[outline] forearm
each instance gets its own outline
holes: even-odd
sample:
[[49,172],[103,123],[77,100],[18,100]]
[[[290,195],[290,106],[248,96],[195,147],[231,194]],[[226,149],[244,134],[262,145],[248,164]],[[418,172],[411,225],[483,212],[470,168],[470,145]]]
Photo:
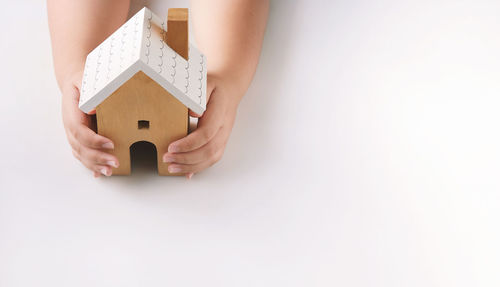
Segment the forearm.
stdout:
[[208,58],[208,73],[213,77],[223,79],[237,85],[238,92],[235,96],[237,102],[241,98],[250,84],[257,66],[261,49],[266,25],[269,6],[269,0],[191,0],[195,36],[199,47]]
[[49,27],[50,31],[55,72],[59,87],[64,90],[64,84],[82,72],[87,54],[125,22],[128,13],[129,5],[129,0],[48,0],[47,3]]

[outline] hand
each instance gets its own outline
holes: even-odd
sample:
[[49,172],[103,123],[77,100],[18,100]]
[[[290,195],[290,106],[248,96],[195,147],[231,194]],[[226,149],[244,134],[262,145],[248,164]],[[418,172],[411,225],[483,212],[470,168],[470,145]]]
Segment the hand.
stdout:
[[91,129],[91,116],[84,113],[78,108],[78,104],[80,95],[79,87],[82,77],[80,73],[67,83],[63,89],[62,106],[62,111],[63,121],[67,137],[72,149],[73,155],[85,165],[89,169],[94,172],[95,177],[102,175],[110,176],[112,172],[111,166],[118,167],[118,159],[114,156],[103,151],[115,148],[112,141],[102,136],[98,135],[95,131]]
[[207,95],[208,95],[206,111],[201,116],[190,112],[191,116],[199,117],[197,129],[185,137],[170,144],[168,148],[168,152],[163,155],[163,161],[171,163],[168,168],[169,172],[174,173],[185,173],[189,180],[193,174],[201,171],[211,166],[221,159],[233,126],[238,103],[234,94],[239,92],[235,86],[209,75],[207,79]]

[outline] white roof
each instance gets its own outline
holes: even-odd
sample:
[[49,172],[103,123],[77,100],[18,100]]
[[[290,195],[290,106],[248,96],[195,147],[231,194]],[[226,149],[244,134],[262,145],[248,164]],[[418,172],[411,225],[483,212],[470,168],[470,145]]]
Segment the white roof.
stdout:
[[87,113],[91,111],[123,84],[139,71],[143,72],[159,84],[191,110],[199,114],[203,113],[206,107],[206,58],[200,51],[190,44],[189,49],[189,60],[187,61],[164,43],[162,35],[166,33],[167,25],[148,9],[143,8],[90,53],[87,57],[84,72],[81,89],[79,106],[81,110]]

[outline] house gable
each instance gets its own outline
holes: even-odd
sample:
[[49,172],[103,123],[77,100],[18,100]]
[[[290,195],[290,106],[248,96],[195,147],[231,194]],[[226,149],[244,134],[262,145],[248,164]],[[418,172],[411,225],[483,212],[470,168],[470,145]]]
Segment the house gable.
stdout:
[[[128,147],[137,141],[144,140],[152,142],[161,150],[165,149],[169,142],[182,138],[187,134],[188,128],[188,110],[183,104],[152,79],[144,73],[140,71],[132,77],[97,107],[97,119],[98,133],[106,137],[115,139],[115,145],[118,149],[121,145]],[[144,126],[147,121],[147,128]]]

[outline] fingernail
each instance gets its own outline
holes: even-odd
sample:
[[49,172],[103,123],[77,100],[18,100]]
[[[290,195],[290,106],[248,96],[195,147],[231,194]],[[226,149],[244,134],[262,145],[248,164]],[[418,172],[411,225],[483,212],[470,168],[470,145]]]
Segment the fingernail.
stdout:
[[164,156],[163,158],[163,162],[168,163],[174,162],[174,158],[171,156]]
[[111,166],[115,168],[119,167],[118,166],[116,162],[114,161],[107,161],[106,164]]
[[189,181],[192,177],[194,173],[188,173],[187,176],[187,178]]
[[172,145],[169,145],[168,150],[168,152],[178,152],[179,150],[178,146],[174,145],[170,144]]
[[113,143],[111,142],[106,142],[108,143],[105,143],[101,146],[105,149],[113,149],[114,147]]
[[172,173],[177,173],[181,171],[181,168],[176,166],[169,166],[168,169],[169,172]]
[[101,170],[100,168],[100,171],[103,175],[108,176],[109,176],[107,173],[107,169],[106,168],[102,168]]

